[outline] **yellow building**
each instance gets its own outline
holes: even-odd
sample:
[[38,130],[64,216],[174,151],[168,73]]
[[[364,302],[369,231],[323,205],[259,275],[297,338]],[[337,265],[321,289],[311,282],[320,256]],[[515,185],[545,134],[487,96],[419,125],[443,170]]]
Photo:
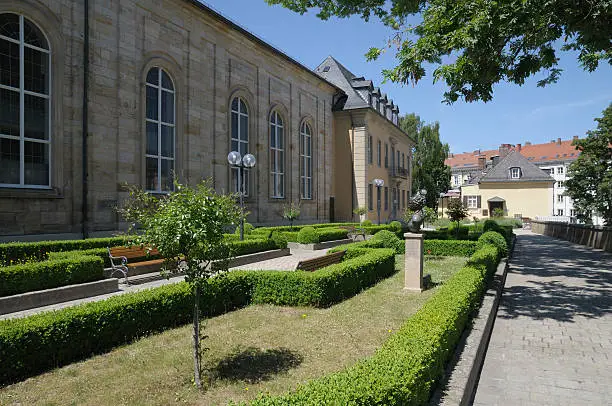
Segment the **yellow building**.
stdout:
[[[357,220],[352,211],[358,207],[366,207],[368,211],[367,218],[375,222],[378,217],[378,207],[380,203],[380,218],[383,222],[401,218],[403,210],[407,207],[411,186],[411,150],[415,143],[408,135],[399,128],[399,108],[369,80],[356,76],[331,56],[323,61],[316,70],[318,74],[344,91],[345,94],[335,100],[333,107],[334,146],[333,151],[333,177],[332,194],[334,221],[346,221]],[[379,189],[374,183],[375,178],[382,180],[385,184]]]
[[537,167],[516,151],[511,151],[504,157],[495,157],[492,167],[474,178],[467,184],[461,187],[461,196],[464,204],[468,209],[470,217],[482,218],[492,216],[496,210],[502,210],[504,216],[534,218],[538,216],[546,216],[550,214],[553,203],[551,197],[551,193],[555,180],[546,172]]

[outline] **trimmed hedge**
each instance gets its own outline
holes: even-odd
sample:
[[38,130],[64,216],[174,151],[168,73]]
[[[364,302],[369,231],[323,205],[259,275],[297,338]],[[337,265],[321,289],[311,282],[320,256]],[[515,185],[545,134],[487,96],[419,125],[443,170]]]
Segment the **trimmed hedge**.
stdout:
[[473,241],[455,240],[424,240],[424,252],[426,255],[439,256],[463,256],[468,257],[475,253],[477,249],[477,243]]
[[230,244],[232,251],[232,255],[237,256],[250,254],[258,252],[273,250],[279,248],[286,248],[284,247],[279,247],[276,242],[272,239],[246,239],[243,241],[232,241]]
[[403,254],[405,251],[405,243],[403,239],[398,238],[395,233],[387,230],[381,230],[374,235],[370,240],[376,244],[380,243],[382,247],[386,248],[390,248],[394,250],[396,254]]
[[498,259],[496,247],[488,245],[475,253],[476,259],[457,272],[443,285],[434,294],[374,355],[342,371],[311,381],[290,394],[279,396],[262,396],[250,404],[259,406],[345,404],[360,405],[415,405],[426,404],[437,381],[443,376],[445,365],[451,357],[471,314],[478,306],[483,295],[488,277],[494,273]]
[[61,258],[39,262],[34,262],[4,267],[0,267],[0,296],[7,296],[32,291],[54,288],[74,284],[96,281],[104,278],[102,259],[97,256],[74,253]]
[[503,257],[507,256],[508,252],[508,245],[505,238],[501,233],[493,231],[486,231],[478,240],[478,248],[488,244],[494,245],[499,251],[501,256]]
[[65,240],[53,241],[31,242],[16,242],[0,244],[0,264],[5,266],[17,263],[22,263],[31,260],[41,261],[47,259],[48,252],[84,250],[95,248],[104,248],[110,246],[118,246],[125,245],[127,237],[110,237],[108,238],[96,238],[81,240]]
[[[144,291],[112,297],[104,301],[89,303],[52,312],[43,313],[20,319],[0,320],[0,386],[110,349],[149,334],[191,322],[193,305],[191,292],[188,283],[182,282]],[[253,303],[266,303],[282,305],[327,306],[345,299],[395,272],[394,265],[394,253],[387,249],[374,250],[352,249],[346,261],[312,272],[236,271],[208,280],[202,291],[200,307],[207,316],[214,316]]]
[[344,229],[336,228],[321,228],[316,230],[319,236],[319,242],[333,241],[336,240],[347,239],[348,234],[348,230]]
[[304,227],[298,232],[297,242],[301,244],[319,243],[320,241],[319,237],[319,233],[312,227]]

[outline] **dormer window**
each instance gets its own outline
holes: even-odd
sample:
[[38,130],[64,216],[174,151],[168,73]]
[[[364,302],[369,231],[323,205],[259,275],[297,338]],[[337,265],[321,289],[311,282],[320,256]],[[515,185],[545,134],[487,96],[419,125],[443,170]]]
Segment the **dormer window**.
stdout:
[[521,177],[521,169],[518,167],[512,167],[514,168],[510,168],[510,175],[511,179],[520,179]]

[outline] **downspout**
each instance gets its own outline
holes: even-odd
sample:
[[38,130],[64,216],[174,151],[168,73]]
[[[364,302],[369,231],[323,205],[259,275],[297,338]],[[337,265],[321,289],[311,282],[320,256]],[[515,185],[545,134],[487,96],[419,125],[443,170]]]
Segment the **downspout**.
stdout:
[[355,176],[355,171],[354,167],[355,159],[354,153],[355,155],[355,137],[354,132],[355,130],[352,113],[348,113],[350,114],[351,129],[351,212],[350,217],[352,222],[353,218],[353,211],[355,208],[355,189],[356,185]]
[[87,226],[88,218],[88,146],[87,142],[88,128],[88,97],[89,75],[89,0],[84,0],[84,41],[83,50],[84,54],[83,67],[84,72],[83,81],[82,119],[82,235],[84,239],[88,237],[88,230]]

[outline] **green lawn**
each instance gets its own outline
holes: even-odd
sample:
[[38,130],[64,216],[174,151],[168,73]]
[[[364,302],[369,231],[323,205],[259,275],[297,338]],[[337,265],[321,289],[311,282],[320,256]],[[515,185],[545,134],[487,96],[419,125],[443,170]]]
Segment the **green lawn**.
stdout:
[[[283,393],[310,379],[341,369],[372,353],[412,314],[430,297],[435,288],[419,294],[403,292],[403,272],[399,272],[375,286],[350,299],[327,309],[295,308],[260,305],[251,306],[209,320],[206,329],[210,350],[205,356],[211,379],[210,387],[203,393],[198,393],[192,385],[191,327],[186,326],[148,337],[105,354],[52,371],[0,390],[0,404],[33,404],[56,405],[80,404],[95,405],[158,405],[177,404],[225,405],[230,400],[238,401],[252,399],[260,392]],[[431,273],[433,283],[441,283],[463,266],[467,258],[438,257],[426,259],[425,272]],[[403,256],[397,256],[398,270],[403,268]]]

